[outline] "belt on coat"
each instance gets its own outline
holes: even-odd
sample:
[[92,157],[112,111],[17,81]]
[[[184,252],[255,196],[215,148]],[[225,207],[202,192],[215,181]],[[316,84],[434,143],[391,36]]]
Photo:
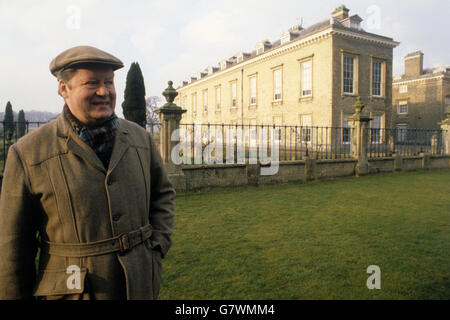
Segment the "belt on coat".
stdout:
[[150,238],[152,234],[152,226],[149,224],[134,231],[123,233],[117,236],[108,239],[87,243],[61,243],[49,242],[44,240],[42,244],[42,250],[51,255],[67,257],[84,257],[101,255],[116,252],[122,254],[130,250],[134,247]]

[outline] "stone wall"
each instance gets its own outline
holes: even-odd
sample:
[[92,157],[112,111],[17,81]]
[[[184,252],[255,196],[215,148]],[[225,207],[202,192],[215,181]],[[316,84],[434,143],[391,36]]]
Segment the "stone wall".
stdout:
[[[188,165],[180,166],[183,174],[172,181],[177,192],[192,191],[211,188],[244,186],[249,185],[257,186],[262,185],[312,181],[331,179],[340,177],[355,176],[355,168],[357,161],[353,159],[335,160],[323,160],[305,159],[307,160],[287,161],[280,162],[278,173],[274,175],[269,175],[265,176],[261,175],[261,166],[258,164],[227,164],[205,165]],[[402,171],[448,169],[450,168],[450,156],[432,156],[427,154],[423,154],[419,156],[409,157],[403,157],[399,156],[371,159],[369,159],[369,174],[384,172]],[[1,191],[2,176],[0,173],[0,193]],[[168,178],[172,180],[170,174]]]
[[[210,165],[189,165],[181,166],[183,174],[183,179],[177,181],[175,187],[177,192],[192,191],[211,188],[224,187],[233,187],[251,185],[255,186],[262,185],[287,183],[298,182],[302,183],[307,181],[331,179],[340,177],[355,176],[355,168],[357,161],[353,159],[337,160],[323,160],[305,159],[307,160],[287,161],[280,162],[278,174],[265,176],[261,174],[261,166],[258,164],[232,164]],[[432,156],[427,154],[423,154],[419,156],[409,157],[397,156],[373,159],[369,159],[369,174],[384,172],[441,169],[450,169],[450,156]]]

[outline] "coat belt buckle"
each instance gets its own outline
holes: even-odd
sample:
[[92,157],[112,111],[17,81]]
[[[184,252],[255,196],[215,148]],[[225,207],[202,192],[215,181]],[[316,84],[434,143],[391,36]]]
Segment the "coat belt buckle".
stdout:
[[129,233],[127,232],[119,235],[118,238],[120,253],[124,253],[131,249],[131,247],[132,247],[130,242]]

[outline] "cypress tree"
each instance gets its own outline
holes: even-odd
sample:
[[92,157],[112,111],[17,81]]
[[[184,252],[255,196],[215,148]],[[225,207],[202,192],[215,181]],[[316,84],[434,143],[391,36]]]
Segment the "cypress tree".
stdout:
[[10,134],[12,138],[12,136],[15,130],[15,128],[14,117],[11,103],[8,101],[5,109],[4,120],[4,125],[7,138]]
[[145,128],[146,124],[146,112],[145,89],[144,81],[142,73],[138,63],[133,61],[127,74],[126,85],[124,95],[124,102],[122,103],[123,113],[126,119],[134,122]]
[[24,111],[22,110],[20,110],[18,116],[18,138],[19,138],[25,135],[26,128],[25,115]]

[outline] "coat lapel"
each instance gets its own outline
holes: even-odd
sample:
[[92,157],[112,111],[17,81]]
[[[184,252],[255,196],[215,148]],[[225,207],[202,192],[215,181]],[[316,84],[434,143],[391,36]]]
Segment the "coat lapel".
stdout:
[[108,171],[112,172],[120,161],[128,149],[129,147],[128,134],[128,130],[125,129],[121,124],[121,122],[119,118],[119,123],[116,134],[114,142],[114,145],[109,165]]
[[89,146],[73,133],[73,137],[70,133],[67,142],[67,149],[80,157],[84,159],[97,169],[105,173],[107,172],[103,165],[101,161],[95,153],[90,146]]

